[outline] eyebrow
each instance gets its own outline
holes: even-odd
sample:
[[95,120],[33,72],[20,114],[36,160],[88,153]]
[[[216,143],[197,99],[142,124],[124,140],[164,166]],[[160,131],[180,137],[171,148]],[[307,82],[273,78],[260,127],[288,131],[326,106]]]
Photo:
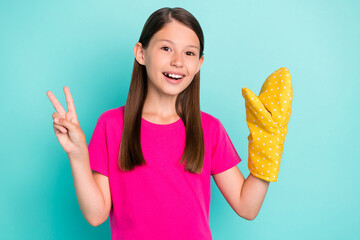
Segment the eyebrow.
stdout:
[[[160,39],[157,41],[164,41],[169,42],[169,43],[173,44],[175,43],[170,40],[164,39]],[[191,47],[196,48],[199,50],[199,47],[198,47],[194,45],[187,45],[187,47]]]

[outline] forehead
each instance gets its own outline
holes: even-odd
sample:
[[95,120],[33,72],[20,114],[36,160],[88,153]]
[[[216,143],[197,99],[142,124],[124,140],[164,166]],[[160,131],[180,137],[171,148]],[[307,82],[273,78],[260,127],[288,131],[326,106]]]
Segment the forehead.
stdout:
[[161,42],[173,44],[177,45],[190,46],[199,48],[200,46],[200,42],[195,32],[190,28],[181,23],[178,23],[177,21],[173,21],[167,24],[153,36],[152,40],[155,44]]

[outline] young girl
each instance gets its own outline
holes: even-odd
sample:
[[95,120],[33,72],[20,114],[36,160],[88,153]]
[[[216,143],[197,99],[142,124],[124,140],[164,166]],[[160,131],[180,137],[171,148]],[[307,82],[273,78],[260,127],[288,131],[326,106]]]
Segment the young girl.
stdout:
[[241,160],[219,119],[200,110],[199,97],[200,89],[200,69],[203,62],[204,39],[202,30],[197,20],[187,11],[181,8],[163,8],[154,12],[145,23],[139,41],[134,48],[135,60],[128,97],[125,105],[105,112],[99,117],[88,147],[85,136],[80,127],[69,88],[64,87],[68,109],[67,113],[50,91],[46,92],[57,112],[53,113],[55,133],[61,145],[69,156],[76,193],[81,210],[86,220],[93,226],[101,225],[110,216],[112,239],[212,239],[209,223],[210,191],[210,181],[212,176],[223,195],[236,214],[248,220],[254,219],[259,212],[270,183],[250,174],[245,180],[237,165]]

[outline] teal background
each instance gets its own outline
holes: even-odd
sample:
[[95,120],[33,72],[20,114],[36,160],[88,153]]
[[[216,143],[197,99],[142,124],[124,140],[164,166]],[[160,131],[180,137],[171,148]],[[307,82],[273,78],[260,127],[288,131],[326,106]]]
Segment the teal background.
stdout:
[[87,223],[80,210],[75,193],[70,165],[66,154],[58,142],[52,127],[54,109],[45,92],[51,90],[66,109],[63,87],[68,85],[72,94],[81,126],[89,142],[97,119],[102,112],[125,104],[134,60],[133,48],[139,37],[144,23],[151,13],[162,7],[183,7],[192,13],[201,24],[205,37],[205,60],[201,70],[201,109],[220,119],[243,160],[238,166],[245,177],[249,174],[247,167],[247,137],[249,133],[245,119],[245,108],[241,90],[244,86],[258,94],[265,79],[274,71],[283,66],[288,68],[292,76],[293,88],[293,110],[289,125],[278,181],[271,184],[260,212],[255,220],[249,221],[237,216],[220,192],[212,178],[210,225],[214,240],[231,239],[360,239],[360,196],[358,175],[359,165],[359,131],[360,21],[360,5],[358,1],[166,1],[86,1],[72,0],[56,1],[35,0],[31,1],[0,1],[0,103],[1,110],[0,239],[110,239],[110,220],[95,228]]

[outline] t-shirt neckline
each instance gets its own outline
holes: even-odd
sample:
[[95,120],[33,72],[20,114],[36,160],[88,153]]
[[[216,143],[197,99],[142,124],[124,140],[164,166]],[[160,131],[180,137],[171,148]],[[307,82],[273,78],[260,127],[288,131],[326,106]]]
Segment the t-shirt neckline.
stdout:
[[141,123],[145,126],[158,129],[170,129],[180,127],[182,125],[183,125],[182,119],[180,118],[176,121],[172,123],[168,124],[159,124],[153,123],[147,120],[142,117],[142,121]]

